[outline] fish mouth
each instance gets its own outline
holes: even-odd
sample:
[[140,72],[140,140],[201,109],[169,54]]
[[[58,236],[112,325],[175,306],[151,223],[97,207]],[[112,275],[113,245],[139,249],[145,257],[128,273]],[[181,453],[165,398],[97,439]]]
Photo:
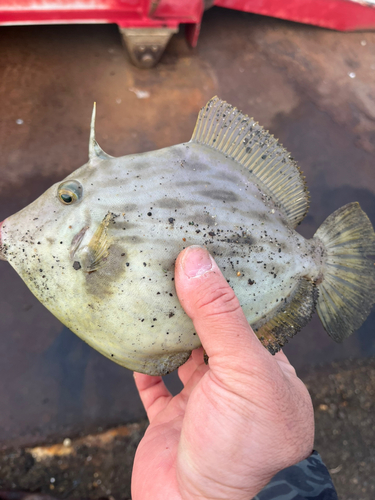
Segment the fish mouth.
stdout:
[[4,253],[2,252],[3,248],[1,233],[1,229],[5,221],[1,221],[3,222],[0,222],[0,260],[2,260],[7,261],[7,260]]

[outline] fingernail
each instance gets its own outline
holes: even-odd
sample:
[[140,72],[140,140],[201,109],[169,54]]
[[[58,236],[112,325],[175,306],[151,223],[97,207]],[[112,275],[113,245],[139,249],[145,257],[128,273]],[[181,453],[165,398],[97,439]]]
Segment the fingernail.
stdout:
[[204,274],[212,268],[212,263],[210,255],[207,250],[199,246],[189,246],[185,251],[182,261],[182,267],[184,272],[187,277],[191,278],[198,277]]

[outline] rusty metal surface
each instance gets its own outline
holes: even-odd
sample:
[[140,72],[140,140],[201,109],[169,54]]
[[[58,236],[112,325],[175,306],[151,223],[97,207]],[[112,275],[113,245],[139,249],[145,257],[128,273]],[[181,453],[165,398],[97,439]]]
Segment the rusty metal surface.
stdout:
[[[357,200],[375,223],[375,177],[374,173],[375,97],[373,83],[375,75],[375,33],[340,33],[213,8],[205,13],[198,50],[189,49],[182,34],[173,37],[158,67],[147,71],[133,67],[122,47],[116,26],[9,27],[0,29],[0,103],[0,220],[22,208],[49,187],[87,160],[89,123],[93,100],[98,103],[97,138],[108,154],[117,155],[141,152],[185,141],[190,138],[199,108],[215,94],[248,112],[273,133],[288,148],[304,170],[311,193],[311,208],[299,231],[309,237],[331,212],[347,202]],[[40,305],[6,262],[0,262],[0,444],[31,444],[137,420],[145,417],[130,372],[114,364],[94,351],[66,329]],[[325,333],[317,317],[284,349],[300,371],[308,365],[343,359],[375,355],[374,329],[375,317],[373,312],[359,332],[342,344],[334,344]],[[177,388],[176,378],[172,376],[169,383]]]
[[169,28],[120,28],[120,32],[123,38],[124,43],[128,51],[130,57],[135,66],[146,69],[154,67],[160,59],[164,51],[166,46],[173,34],[178,32],[178,28],[173,29]]

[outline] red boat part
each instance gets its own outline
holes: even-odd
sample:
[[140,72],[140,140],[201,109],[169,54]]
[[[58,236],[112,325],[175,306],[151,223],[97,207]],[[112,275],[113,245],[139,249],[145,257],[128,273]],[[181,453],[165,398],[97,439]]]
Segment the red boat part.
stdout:
[[119,27],[133,62],[140,67],[150,67],[156,64],[173,33],[177,32],[180,24],[186,24],[186,36],[189,43],[194,47],[197,43],[203,11],[213,5],[310,24],[338,30],[359,30],[375,28],[375,0],[204,0],[48,0],[16,0],[5,0],[0,3],[0,25],[87,23],[116,23]]
[[371,29],[375,29],[375,0],[369,0],[270,0],[215,0],[215,5],[222,7],[244,11],[302,23],[315,25],[336,30],[343,31]]

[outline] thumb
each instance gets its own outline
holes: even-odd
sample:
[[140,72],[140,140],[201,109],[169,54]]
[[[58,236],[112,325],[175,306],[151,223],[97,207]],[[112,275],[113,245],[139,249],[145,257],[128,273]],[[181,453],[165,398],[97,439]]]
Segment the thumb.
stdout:
[[180,253],[176,262],[175,279],[176,289],[181,305],[193,322],[197,333],[210,359],[225,360],[227,368],[237,368],[242,362],[253,364],[255,359],[257,364],[271,356],[262,345],[252,330],[242,310],[239,302],[233,290],[229,285],[212,257],[204,248],[197,246],[190,246]]

